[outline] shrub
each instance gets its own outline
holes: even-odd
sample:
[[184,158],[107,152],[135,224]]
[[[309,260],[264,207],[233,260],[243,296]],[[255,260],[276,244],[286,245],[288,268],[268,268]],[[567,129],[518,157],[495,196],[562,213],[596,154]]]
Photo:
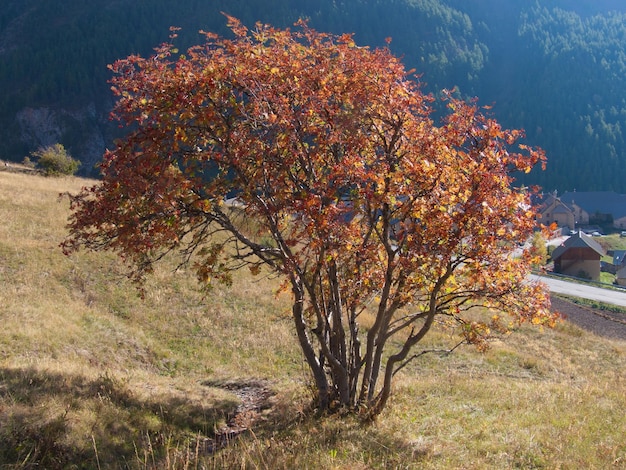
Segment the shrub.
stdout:
[[[358,48],[348,34],[338,37],[312,31],[302,21],[295,32],[262,25],[252,33],[235,18],[228,17],[234,40],[207,33],[207,46],[192,47],[184,57],[165,43],[150,60],[135,55],[114,63],[112,84],[119,99],[112,114],[130,131],[104,158],[101,183],[71,196],[70,234],[62,246],[67,254],[83,247],[96,250],[113,249],[132,265],[131,277],[139,281],[152,271],[153,263],[175,249],[194,265],[198,278],[207,289],[219,282],[232,284],[232,271],[246,265],[257,275],[262,265],[285,281],[281,287],[291,293],[292,319],[302,351],[315,383],[319,412],[352,411],[373,420],[385,406],[391,394],[393,377],[413,360],[431,350],[419,351],[419,343],[438,322],[458,327],[459,342],[471,343],[484,350],[495,320],[493,314],[484,314],[486,323],[463,315],[474,303],[506,311],[517,322],[554,325],[547,292],[540,284],[525,282],[529,259],[510,259],[512,249],[531,235],[536,223],[528,192],[511,186],[514,171],[527,171],[544,160],[543,150],[514,144],[523,134],[516,130],[504,130],[492,119],[480,114],[478,106],[443,92],[449,111],[441,128],[430,118],[432,97],[424,95],[401,64],[387,49]],[[235,204],[221,204],[232,194],[238,194]],[[358,322],[370,315],[364,328]]]
[[76,173],[80,165],[80,162],[69,155],[62,144],[54,144],[54,145],[43,148],[31,153],[32,159],[36,161],[39,168],[41,168],[46,176],[72,175]]
[[22,164],[25,166],[29,168],[34,168],[35,166],[35,164],[28,155],[23,159]]

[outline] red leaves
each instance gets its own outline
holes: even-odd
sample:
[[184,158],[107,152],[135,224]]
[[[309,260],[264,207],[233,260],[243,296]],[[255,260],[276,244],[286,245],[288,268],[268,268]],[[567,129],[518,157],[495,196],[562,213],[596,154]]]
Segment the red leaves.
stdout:
[[[407,335],[415,343],[427,331],[435,315],[449,314],[470,303],[483,301],[506,309],[517,321],[551,322],[546,293],[523,284],[529,260],[511,258],[511,250],[531,234],[535,223],[528,190],[512,187],[513,171],[528,171],[546,158],[541,150],[517,144],[523,132],[505,129],[479,112],[477,104],[460,100],[444,91],[449,113],[440,127],[430,117],[433,98],[424,94],[388,49],[357,48],[351,35],[336,37],[316,32],[301,22],[295,32],[258,25],[252,32],[233,17],[227,17],[235,38],[231,40],[205,33],[207,43],[174,60],[173,45],[162,45],[151,59],[133,56],[113,64],[117,119],[129,126],[129,135],[104,157],[102,183],[72,198],[71,234],[63,246],[68,252],[82,247],[116,250],[143,269],[166,251],[180,248],[187,257],[197,254],[196,271],[203,284],[213,279],[229,282],[229,270],[246,265],[256,274],[261,263],[289,280],[320,328],[333,318],[354,326],[357,314],[379,298],[370,347],[383,347],[390,335],[425,321],[422,333]],[[465,323],[464,338],[479,345],[489,330],[482,323]],[[231,241],[230,249],[215,243],[217,234]],[[328,363],[337,361],[328,348]]]

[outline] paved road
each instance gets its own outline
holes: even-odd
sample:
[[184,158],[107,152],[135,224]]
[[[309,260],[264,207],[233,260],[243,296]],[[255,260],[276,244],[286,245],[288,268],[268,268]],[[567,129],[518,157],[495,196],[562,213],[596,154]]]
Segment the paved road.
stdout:
[[607,289],[555,279],[547,277],[542,277],[533,275],[531,279],[541,281],[547,285],[551,292],[587,299],[594,300],[610,304],[626,307],[626,290],[622,291]]

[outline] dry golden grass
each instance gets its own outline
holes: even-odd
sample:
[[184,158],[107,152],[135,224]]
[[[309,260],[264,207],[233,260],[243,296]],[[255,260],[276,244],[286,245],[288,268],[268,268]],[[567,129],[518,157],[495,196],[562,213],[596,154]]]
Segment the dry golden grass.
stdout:
[[[542,468],[626,468],[626,344],[593,336],[567,323],[546,332],[524,327],[483,355],[465,347],[446,357],[426,355],[400,373],[390,407],[375,424],[366,427],[351,417],[312,418],[306,411],[309,399],[308,378],[290,323],[288,299],[274,297],[275,281],[239,273],[232,288],[217,288],[208,296],[199,291],[191,273],[174,272],[175,260],[161,266],[147,284],[145,299],[140,299],[117,259],[109,253],[81,253],[67,259],[57,247],[64,235],[69,203],[57,194],[91,183],[75,178],[54,179],[0,171],[0,466],[4,468],[195,468],[370,468],[463,469]],[[273,405],[251,431],[213,455],[203,451],[207,439],[231,417],[238,397],[214,384],[230,380],[267,379],[276,394]],[[451,340],[441,331],[429,337],[429,346],[439,346]]]

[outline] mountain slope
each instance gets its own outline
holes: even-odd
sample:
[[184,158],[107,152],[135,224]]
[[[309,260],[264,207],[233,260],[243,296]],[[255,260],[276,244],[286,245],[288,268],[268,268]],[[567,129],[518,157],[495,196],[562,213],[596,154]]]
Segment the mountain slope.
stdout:
[[384,46],[386,37],[392,37],[391,49],[420,74],[427,91],[436,93],[442,88],[458,87],[465,96],[478,96],[483,104],[494,104],[493,114],[508,127],[525,128],[530,143],[543,146],[548,152],[549,170],[520,178],[525,184],[540,184],[547,189],[611,190],[626,192],[626,180],[621,169],[626,161],[626,141],[621,131],[626,125],[626,4],[613,0],[537,0],[484,0],[476,3],[457,0],[320,0],[231,1],[163,0],[140,1],[126,0],[66,0],[63,10],[44,0],[8,0],[0,13],[0,86],[4,92],[0,97],[0,158],[18,161],[37,147],[60,142],[83,162],[82,174],[98,174],[92,169],[104,150],[121,131],[107,119],[113,98],[107,84],[109,63],[133,53],[150,54],[153,47],[168,39],[170,25],[183,27],[177,44],[183,49],[200,41],[199,29],[227,34],[222,10],[239,18],[248,26],[260,21],[286,28],[303,16],[317,29],[336,33],[353,32],[359,45]]

